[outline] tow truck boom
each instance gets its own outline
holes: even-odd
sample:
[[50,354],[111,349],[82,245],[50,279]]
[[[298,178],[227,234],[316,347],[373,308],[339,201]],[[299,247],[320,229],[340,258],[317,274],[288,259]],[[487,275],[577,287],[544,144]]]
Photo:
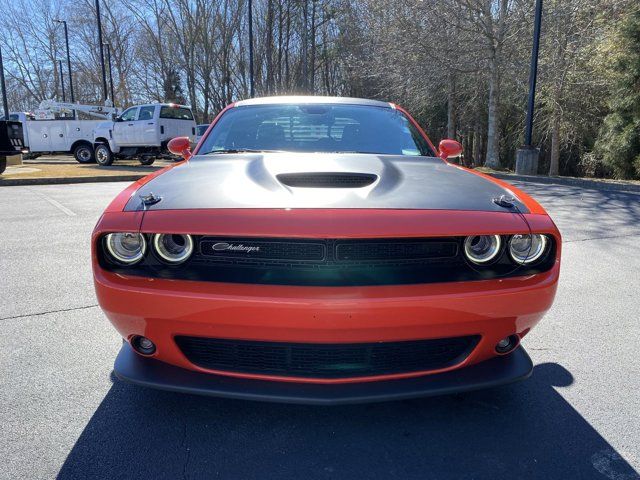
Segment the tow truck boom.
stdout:
[[49,118],[50,113],[73,113],[73,111],[83,112],[84,113],[95,118],[108,120],[112,120],[114,115],[118,115],[118,109],[110,105],[101,106],[99,105],[93,105],[79,104],[64,102],[59,102],[51,100],[45,100],[40,103],[38,110],[34,112],[37,119]]

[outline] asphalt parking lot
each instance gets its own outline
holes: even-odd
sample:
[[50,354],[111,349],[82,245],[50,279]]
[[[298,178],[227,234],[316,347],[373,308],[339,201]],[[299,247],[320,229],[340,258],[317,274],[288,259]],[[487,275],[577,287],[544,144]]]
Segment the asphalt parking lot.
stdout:
[[530,380],[504,387],[466,394],[371,405],[335,407],[294,406],[206,398],[144,389],[119,382],[112,374],[112,365],[121,341],[96,304],[90,270],[89,235],[102,210],[125,183],[0,187],[0,478],[89,478],[360,479],[464,479],[539,478],[631,480],[640,476],[640,194],[591,190],[557,185],[519,184],[544,204],[564,236],[562,275],[555,306],[523,343],[537,366]]

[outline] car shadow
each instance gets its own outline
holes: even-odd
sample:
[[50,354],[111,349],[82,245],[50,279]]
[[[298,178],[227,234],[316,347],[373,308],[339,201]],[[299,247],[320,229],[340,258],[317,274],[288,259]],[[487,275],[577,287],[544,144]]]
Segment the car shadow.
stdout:
[[333,407],[302,406],[219,399],[151,390],[127,384],[113,378],[113,385],[72,449],[59,473],[59,479],[84,478],[204,478],[259,479],[277,478],[308,479],[322,478],[371,479],[453,478],[457,479],[534,478],[583,479],[587,478],[636,479],[640,476],[556,390],[573,384],[573,376],[559,364],[547,363],[536,366],[532,377],[526,381],[494,389],[448,396],[375,404]]

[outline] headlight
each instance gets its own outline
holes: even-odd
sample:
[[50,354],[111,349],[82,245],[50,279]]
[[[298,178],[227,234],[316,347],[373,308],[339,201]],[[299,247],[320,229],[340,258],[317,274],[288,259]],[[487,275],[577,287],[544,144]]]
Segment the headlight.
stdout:
[[477,264],[484,264],[496,258],[500,251],[501,243],[501,239],[499,235],[478,235],[476,236],[467,236],[464,242],[464,248],[465,254],[470,261]]
[[189,258],[193,251],[193,241],[190,235],[180,234],[154,234],[153,241],[154,249],[159,256],[168,263],[177,264],[184,262]]
[[113,260],[119,263],[127,265],[131,265],[140,261],[144,256],[146,249],[146,242],[144,237],[141,233],[123,232],[107,234],[104,241],[106,249]]
[[545,252],[548,241],[546,235],[536,234],[530,235],[513,235],[509,242],[509,249],[510,255],[515,262],[522,264],[529,264],[534,262],[540,258]]

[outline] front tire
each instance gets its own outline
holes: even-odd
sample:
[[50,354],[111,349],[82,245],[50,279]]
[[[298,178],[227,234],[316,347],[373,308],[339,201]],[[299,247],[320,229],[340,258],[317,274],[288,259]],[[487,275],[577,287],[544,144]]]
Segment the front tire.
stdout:
[[95,159],[97,163],[101,166],[109,166],[114,162],[114,157],[112,152],[107,144],[98,144],[95,149]]
[[141,165],[146,165],[144,166],[152,165],[154,162],[156,158],[154,156],[148,155],[146,156],[142,156],[138,159]]
[[6,157],[2,156],[0,156],[0,174],[2,174],[6,169],[7,164],[7,160]]
[[77,162],[84,164],[92,163],[95,161],[94,152],[93,148],[88,144],[79,144],[74,150],[73,155]]

